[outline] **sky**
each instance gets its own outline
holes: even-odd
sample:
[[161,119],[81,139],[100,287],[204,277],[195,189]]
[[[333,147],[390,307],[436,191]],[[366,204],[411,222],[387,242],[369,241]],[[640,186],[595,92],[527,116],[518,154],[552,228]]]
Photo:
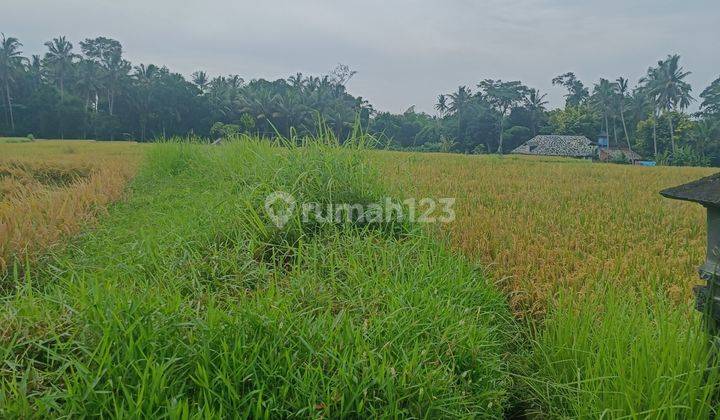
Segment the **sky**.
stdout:
[[720,1],[714,0],[414,0],[294,0],[217,0],[195,1],[173,0],[3,0],[0,32],[19,38],[26,55],[44,53],[44,42],[59,35],[67,35],[79,51],[79,40],[103,35],[121,41],[127,58],[135,64],[150,63],[164,65],[187,76],[201,68],[211,75],[238,74],[245,78],[281,79],[297,72],[318,75],[327,73],[340,62],[359,72],[348,84],[349,93],[368,99],[379,111],[402,112],[414,104],[417,110],[432,113],[438,95],[456,90],[459,85],[473,87],[484,78],[518,80],[547,94],[551,107],[562,106],[564,90],[551,84],[551,78],[572,70],[587,86],[602,77],[613,79],[622,76],[636,82],[650,66],[671,53],[680,54],[696,96],[720,74]]

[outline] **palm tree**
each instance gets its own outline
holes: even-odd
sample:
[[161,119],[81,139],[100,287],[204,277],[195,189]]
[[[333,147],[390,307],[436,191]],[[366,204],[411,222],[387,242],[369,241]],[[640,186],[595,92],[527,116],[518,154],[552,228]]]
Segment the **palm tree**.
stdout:
[[440,112],[441,116],[448,112],[448,107],[446,97],[446,96],[442,94],[438,96],[438,100],[436,106],[435,104],[435,109]]
[[641,85],[635,88],[629,98],[629,109],[633,121],[640,121],[645,119],[652,113],[653,131],[653,142],[654,156],[657,160],[658,155],[657,142],[657,120],[656,116],[657,112],[657,104],[655,99],[649,91],[645,83],[645,78],[641,78],[640,81]]
[[699,95],[702,100],[700,107],[701,111],[704,115],[709,115],[720,114],[720,78],[716,79]]
[[[247,95],[242,96],[237,99],[237,101],[241,111],[250,115],[263,124],[263,125],[266,130],[271,123],[270,120],[278,115],[275,109],[277,98],[277,96],[267,88],[260,88]],[[262,134],[272,134],[267,131]]]
[[140,92],[140,97],[138,101],[140,129],[141,129],[141,140],[145,140],[147,124],[150,117],[150,106],[152,86],[159,73],[159,68],[152,64],[147,65],[141,64],[135,67],[135,71],[133,77],[137,82]]
[[680,55],[669,55],[666,60],[659,61],[656,70],[651,72],[651,77],[648,81],[650,90],[658,100],[659,107],[667,117],[670,131],[670,136],[673,154],[676,150],[674,138],[674,130],[672,120],[672,113],[678,110],[683,110],[687,108],[694,99],[690,94],[691,90],[691,85],[684,80],[691,73],[685,71],[679,64]]
[[456,92],[447,95],[450,100],[448,107],[448,112],[453,113],[459,113],[465,110],[470,103],[472,99],[472,93],[470,89],[465,86],[460,86]]
[[36,89],[39,87],[42,82],[43,74],[42,61],[40,55],[32,55],[31,59],[27,63],[27,67],[26,69],[33,88]]
[[71,42],[67,41],[66,36],[61,36],[45,43],[49,50],[45,55],[45,60],[46,66],[51,72],[52,76],[58,84],[60,91],[61,100],[64,100],[64,84],[67,77],[73,70],[73,61],[79,56],[72,52],[73,46]]
[[462,120],[463,116],[473,99],[473,96],[471,90],[465,86],[459,86],[457,91],[447,95],[449,102],[446,113],[451,114],[455,114],[457,117],[457,137],[462,143],[465,137],[462,132]]
[[712,141],[717,139],[716,135],[720,124],[718,121],[714,121],[710,119],[703,119],[697,123],[695,132],[696,144],[696,152],[705,158],[706,153],[706,145]]
[[235,107],[237,101],[237,90],[230,88],[226,78],[223,76],[219,76],[212,79],[209,84],[208,97],[211,108],[219,113],[219,117],[226,120],[229,119]]
[[205,93],[208,87],[209,79],[205,71],[197,71],[192,74],[192,82],[200,89],[201,93]]
[[544,111],[545,107],[548,103],[545,99],[547,95],[545,94],[541,94],[537,89],[531,88],[524,99],[525,103],[525,107],[527,108],[531,115],[531,120],[533,136],[537,136],[538,115]]
[[76,87],[85,100],[84,108],[87,111],[90,106],[91,101],[91,97],[95,96],[97,99],[97,93],[100,88],[100,77],[98,65],[94,61],[88,60],[82,60],[76,65],[77,69],[77,74]]
[[0,79],[5,92],[5,107],[6,119],[9,123],[12,131],[15,131],[15,125],[13,111],[12,97],[10,91],[10,86],[14,81],[14,74],[21,68],[22,64],[25,59],[21,56],[22,53],[20,49],[22,45],[17,38],[11,37],[6,37],[3,32],[0,36]]
[[276,98],[277,106],[276,116],[284,119],[286,123],[285,126],[287,134],[291,135],[293,129],[296,130],[306,124],[311,116],[311,111],[303,102],[303,98],[299,95],[292,93]]
[[75,87],[79,93],[84,99],[84,108],[85,112],[83,115],[84,120],[83,129],[83,138],[87,138],[88,120],[88,110],[92,103],[92,110],[97,113],[97,106],[99,97],[98,93],[101,88],[100,79],[100,69],[97,63],[90,60],[83,59],[76,64],[76,69],[77,77],[75,83]]
[[632,151],[631,143],[629,137],[625,117],[625,105],[628,89],[628,80],[620,76],[616,81],[615,86],[616,90],[615,91],[618,104],[618,108],[620,115],[623,127],[623,129],[628,148],[628,150]]
[[[612,111],[615,93],[616,89],[615,84],[606,79],[601,78],[598,84],[594,85],[593,93],[591,99],[593,104],[603,115],[605,126],[605,132],[609,135],[609,117]],[[617,145],[617,138],[614,139]]]
[[229,75],[226,80],[228,84],[231,89],[238,89],[243,86],[244,80],[244,79],[238,75]]
[[651,67],[647,71],[646,75],[639,80],[640,86],[638,90],[652,105],[653,127],[653,134],[654,156],[657,161],[658,158],[657,135],[657,123],[659,111],[659,101],[657,93],[654,90],[652,84],[658,77],[659,68]]
[[303,88],[304,86],[305,80],[302,73],[299,72],[294,75],[290,76],[287,80],[290,85],[296,88]]
[[123,84],[127,77],[131,69],[131,63],[122,58],[122,50],[116,50],[109,54],[104,64],[105,66],[105,86],[107,91],[108,107],[108,112],[112,117],[114,110],[114,106],[116,97],[122,88]]

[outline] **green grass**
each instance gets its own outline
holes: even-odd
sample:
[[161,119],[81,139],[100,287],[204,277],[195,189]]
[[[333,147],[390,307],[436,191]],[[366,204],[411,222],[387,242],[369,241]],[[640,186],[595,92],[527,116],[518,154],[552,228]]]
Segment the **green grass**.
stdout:
[[551,310],[533,342],[526,374],[522,381],[528,390],[527,401],[535,411],[557,418],[716,418],[720,377],[717,360],[701,323],[700,316],[687,306],[670,303],[665,296],[633,296],[612,286],[605,286],[603,290],[584,296],[565,294]]
[[131,199],[114,207],[101,226],[80,236],[67,250],[15,279],[15,287],[5,296],[0,313],[0,417],[101,416],[186,418],[227,416],[280,417],[502,417],[513,385],[507,362],[516,330],[504,300],[479,269],[408,223],[319,225],[299,223],[297,217],[282,231],[273,226],[262,211],[266,193],[283,189],[302,201],[367,203],[382,199],[384,191],[375,172],[358,150],[311,143],[302,148],[282,148],[248,138],[220,147],[167,143],[151,148],[146,165],[133,183]]
[[145,166],[133,183],[129,200],[115,206],[101,225],[80,235],[70,246],[33,267],[19,267],[1,284],[0,322],[0,418],[24,418],[105,416],[130,417],[465,417],[494,418],[517,414],[554,418],[717,418],[720,371],[697,314],[687,305],[670,300],[662,287],[622,288],[610,278],[601,278],[581,294],[567,291],[552,302],[544,319],[528,325],[525,345],[518,345],[518,330],[503,297],[480,268],[449,249],[445,242],[407,222],[322,224],[301,222],[297,214],[284,229],[275,228],[263,211],[265,196],[279,190],[290,193],[300,202],[364,204],[381,201],[387,193],[373,164],[377,156],[354,143],[341,147],[316,141],[297,147],[246,138],[220,147],[171,143],[150,146]]

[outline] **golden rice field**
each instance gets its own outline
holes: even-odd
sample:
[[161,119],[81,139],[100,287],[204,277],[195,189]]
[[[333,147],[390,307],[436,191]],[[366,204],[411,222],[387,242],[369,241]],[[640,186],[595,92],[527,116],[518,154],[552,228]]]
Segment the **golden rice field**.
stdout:
[[46,141],[24,142],[20,139],[0,139],[0,215],[0,273],[5,270],[12,261],[21,261],[27,256],[32,256],[74,233],[84,225],[94,220],[105,208],[107,204],[121,197],[127,182],[136,170],[141,154],[141,146],[134,143],[98,143],[90,141]]
[[705,230],[704,209],[697,205],[665,199],[657,193],[662,189],[714,173],[710,168],[645,167],[594,163],[568,159],[509,156],[472,156],[433,154],[382,153],[377,156],[384,173],[402,195],[416,197],[456,197],[457,220],[443,227],[456,247],[489,267],[496,279],[509,294],[512,305],[518,311],[542,316],[548,302],[560,288],[569,288],[578,293],[586,293],[599,283],[614,285],[629,292],[636,291],[646,295],[659,290],[678,303],[691,299],[691,287],[699,282],[695,269],[704,259]]
[[[594,163],[558,158],[475,156],[381,152],[373,157],[398,195],[408,197],[456,197],[457,221],[440,227],[448,234],[453,245],[489,268],[496,280],[509,294],[512,306],[520,313],[542,315],[548,302],[560,288],[582,293],[600,282],[644,293],[661,289],[671,299],[678,302],[689,300],[691,287],[697,283],[696,267],[703,259],[705,235],[704,211],[700,206],[667,200],[658,195],[659,190],[714,173],[708,168],[642,167]],[[128,142],[56,141],[25,142],[21,139],[0,139],[0,269],[5,268],[11,256],[31,255],[52,245],[94,219],[111,202],[121,197],[127,182],[137,169],[143,146]]]

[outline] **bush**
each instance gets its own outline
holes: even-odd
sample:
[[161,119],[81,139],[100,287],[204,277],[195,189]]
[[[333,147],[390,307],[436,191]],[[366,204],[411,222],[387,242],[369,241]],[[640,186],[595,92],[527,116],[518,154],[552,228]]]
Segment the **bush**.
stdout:
[[674,154],[670,151],[664,152],[658,159],[658,163],[662,165],[679,166],[688,166],[705,167],[710,166],[710,159],[707,157],[699,154],[689,146],[678,146]]
[[485,154],[487,153],[487,149],[485,145],[483,144],[477,144],[479,145],[475,146],[472,152],[474,154]]
[[230,139],[236,137],[240,134],[240,126],[233,124],[225,124],[221,122],[215,122],[212,126],[210,131],[212,135],[219,136],[224,139]]

